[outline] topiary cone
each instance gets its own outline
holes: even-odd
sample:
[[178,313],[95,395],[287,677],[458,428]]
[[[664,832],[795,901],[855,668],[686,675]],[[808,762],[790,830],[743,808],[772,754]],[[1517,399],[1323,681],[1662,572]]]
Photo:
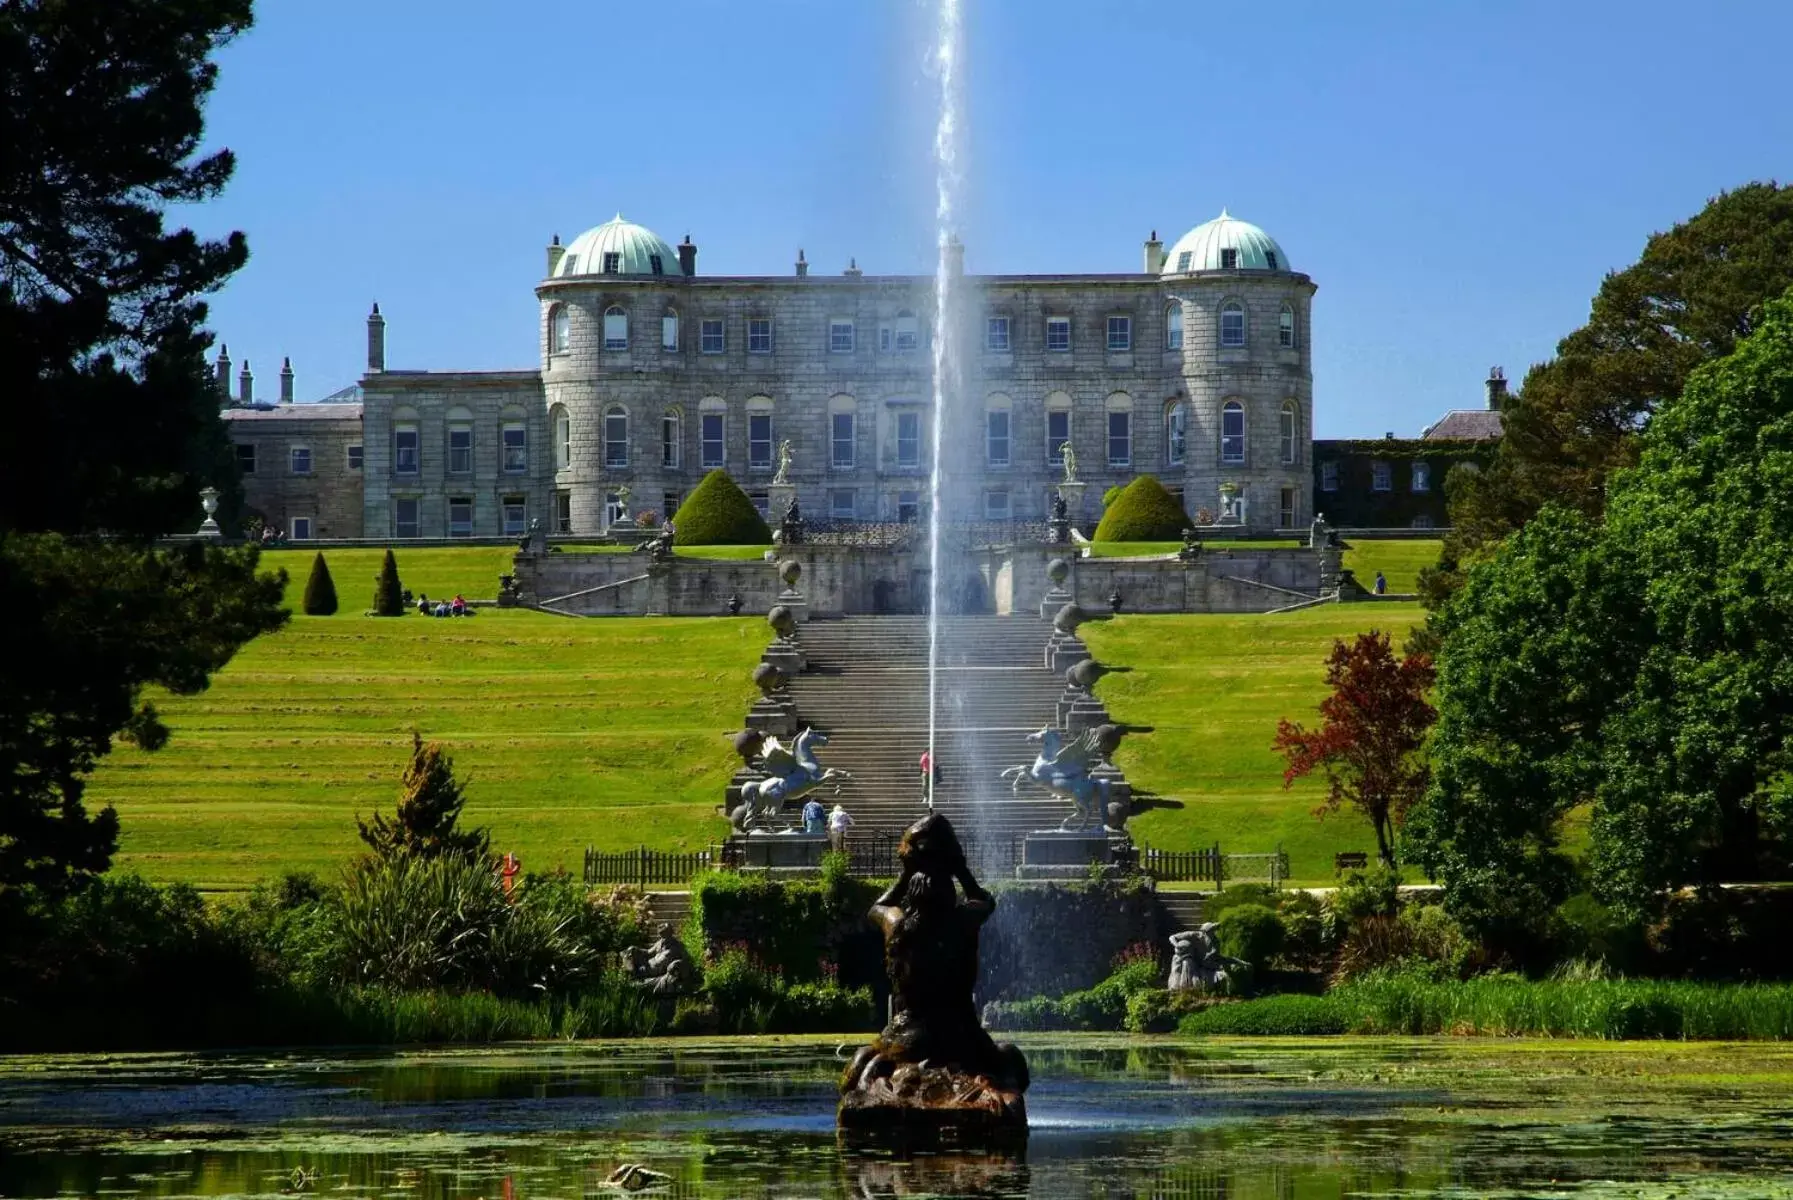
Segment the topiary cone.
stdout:
[[334,615],[338,609],[338,600],[332,577],[321,550],[316,555],[303,595],[302,610],[306,615],[321,616]]
[[1141,475],[1132,482],[1106,510],[1097,528],[1094,540],[1100,542],[1168,541],[1178,539],[1190,522],[1181,505],[1153,475]]
[[761,545],[771,542],[771,531],[751,500],[728,475],[725,470],[719,468],[709,472],[679,508],[674,517],[676,545]]
[[385,554],[377,581],[374,598],[373,613],[378,616],[400,616],[404,614],[402,590],[393,552],[388,548]]

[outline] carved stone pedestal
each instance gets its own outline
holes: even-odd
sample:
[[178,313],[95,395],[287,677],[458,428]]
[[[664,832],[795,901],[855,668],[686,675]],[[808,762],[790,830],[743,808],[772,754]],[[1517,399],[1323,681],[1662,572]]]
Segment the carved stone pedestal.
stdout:
[[981,1145],[1026,1139],[1027,1121],[1024,1094],[1028,1079],[1025,1061],[1013,1046],[1003,1048],[1011,1053],[985,1071],[907,1062],[864,1046],[843,1078],[836,1123],[848,1139],[926,1145]]

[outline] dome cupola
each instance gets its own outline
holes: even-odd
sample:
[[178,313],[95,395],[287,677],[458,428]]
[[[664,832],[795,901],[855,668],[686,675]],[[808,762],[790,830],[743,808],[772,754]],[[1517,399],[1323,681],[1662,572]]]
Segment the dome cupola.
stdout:
[[1224,210],[1218,217],[1194,228],[1180,238],[1166,254],[1160,275],[1173,276],[1205,271],[1228,270],[1255,270],[1288,271],[1290,267],[1287,257],[1274,239],[1256,225],[1234,218]]
[[595,275],[645,276],[681,276],[683,272],[676,251],[651,230],[623,219],[619,213],[613,220],[588,230],[573,240],[554,267],[553,278]]

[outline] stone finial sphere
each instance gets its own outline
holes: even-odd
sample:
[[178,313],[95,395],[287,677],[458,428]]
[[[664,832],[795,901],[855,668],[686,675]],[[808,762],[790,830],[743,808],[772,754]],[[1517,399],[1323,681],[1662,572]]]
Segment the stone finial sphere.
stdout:
[[732,735],[731,740],[736,753],[745,761],[749,761],[757,755],[766,737],[760,730],[746,729]]
[[797,559],[784,559],[778,565],[779,576],[788,587],[795,587],[802,573],[802,565]]
[[767,698],[788,686],[789,678],[784,671],[772,664],[763,662],[755,666],[752,677],[755,684]]
[[1056,586],[1062,586],[1068,577],[1071,569],[1068,561],[1062,558],[1053,558],[1047,565],[1047,575],[1052,584]]
[[1053,624],[1055,629],[1062,633],[1069,634],[1074,634],[1077,628],[1087,619],[1087,614],[1079,605],[1072,603],[1062,607],[1053,618]]
[[781,637],[789,637],[795,632],[797,624],[794,613],[787,605],[774,605],[768,613],[767,620],[776,634]]
[[1080,661],[1065,670],[1065,677],[1068,683],[1075,687],[1087,690],[1109,672],[1108,668],[1092,658]]

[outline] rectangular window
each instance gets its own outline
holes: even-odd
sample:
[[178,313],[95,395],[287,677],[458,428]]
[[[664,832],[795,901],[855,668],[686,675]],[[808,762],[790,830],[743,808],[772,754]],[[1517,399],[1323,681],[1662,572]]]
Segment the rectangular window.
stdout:
[[520,473],[527,470],[526,428],[520,421],[504,424],[502,431],[502,442],[504,470],[510,473]]
[[1285,305],[1280,312],[1278,332],[1279,346],[1283,348],[1294,348],[1295,342],[1294,315],[1292,309]]
[[919,515],[919,492],[911,490],[898,492],[896,517],[899,523],[907,524],[917,522]]
[[921,417],[919,412],[907,411],[896,414],[896,438],[897,466],[902,467],[916,467],[920,465],[921,455]]
[[1245,346],[1245,317],[1244,308],[1230,303],[1221,310],[1221,346],[1225,348],[1236,348]]
[[1071,415],[1069,409],[1055,409],[1047,411],[1047,461],[1050,466],[1062,466],[1064,459],[1064,447],[1070,442],[1071,432]]
[[394,426],[394,473],[401,475],[417,475],[420,469],[419,448],[419,430],[414,423]]
[[662,497],[661,514],[664,521],[672,521],[681,503],[681,493],[674,491],[664,491]]
[[604,418],[605,462],[606,467],[627,467],[629,462],[628,429],[628,419],[626,414],[620,411],[609,411]]
[[1108,464],[1112,467],[1123,467],[1130,464],[1131,439],[1130,434],[1130,413],[1121,411],[1107,413],[1107,446]]
[[893,330],[887,324],[879,327],[879,350],[883,353],[890,353],[893,348]]
[[290,447],[289,457],[291,473],[295,475],[310,475],[312,470],[311,453],[310,447]]
[[394,536],[398,538],[416,538],[420,536],[420,526],[419,515],[420,501],[413,497],[394,499]]
[[850,520],[856,516],[856,492],[852,489],[831,489],[830,494],[830,516],[835,519]]
[[603,252],[602,257],[602,273],[607,274],[620,274],[621,252]]
[[448,470],[450,474],[469,474],[472,469],[472,443],[473,435],[471,427],[466,425],[451,426],[448,432]]
[[679,328],[677,315],[668,314],[662,316],[662,349],[668,351],[677,351],[679,347]]
[[677,414],[669,413],[662,417],[662,466],[668,468],[677,468],[680,464],[680,420]]
[[700,417],[702,466],[707,469],[724,466],[725,461],[724,416],[720,413],[702,413]]
[[986,319],[986,350],[995,353],[1005,353],[1011,350],[1009,317],[1003,316],[993,316]]
[[918,328],[914,317],[899,314],[895,328],[895,350],[899,353],[909,353],[917,350],[919,341]]
[[829,349],[831,353],[850,354],[855,351],[855,326],[851,320],[831,320],[829,327]]
[[623,519],[627,511],[620,493],[612,491],[607,494],[606,499],[604,524],[607,527]]
[[448,502],[448,536],[452,538],[459,537],[471,537],[473,532],[473,500],[469,497],[451,497]]
[[763,518],[768,516],[770,503],[769,492],[762,490],[756,490],[748,493],[750,501]]
[[986,457],[988,465],[994,467],[1007,467],[1010,462],[1010,414],[1008,410],[996,409],[986,413]]
[[722,354],[725,350],[724,322],[719,319],[705,319],[700,322],[700,352],[704,354]]
[[1336,492],[1338,488],[1338,464],[1334,461],[1322,462],[1320,469],[1321,483],[1321,490],[1325,492]]
[[235,448],[236,459],[241,475],[254,475],[256,468],[256,446],[252,443],[236,443]]
[[1122,315],[1112,315],[1107,318],[1107,351],[1116,353],[1131,351],[1131,324],[1130,317]]
[[1221,257],[1221,269],[1237,269],[1238,261],[1238,252],[1236,248],[1222,248],[1220,253]]
[[1296,489],[1288,487],[1280,488],[1279,521],[1278,528],[1285,529],[1295,528],[1296,522]]
[[988,489],[985,494],[985,518],[991,520],[1008,520],[1011,514],[1009,490],[1005,488]]
[[303,516],[294,516],[290,521],[291,538],[296,541],[308,540],[312,538],[312,518]]
[[1430,491],[1430,473],[1429,464],[1422,462],[1414,462],[1412,466],[1411,483],[1411,490],[1415,493],[1426,493]]
[[749,413],[749,468],[766,469],[773,465],[773,427],[772,414],[768,412]]
[[772,321],[768,318],[753,318],[748,321],[748,353],[764,355],[772,353],[773,347]]
[[362,445],[352,445],[347,447],[347,468],[352,471],[362,470],[364,458]]
[[1378,492],[1388,492],[1392,490],[1392,471],[1390,463],[1378,461],[1372,463],[1372,490]]
[[570,491],[561,490],[556,493],[556,508],[555,531],[559,534],[572,534],[572,507]]
[[1068,317],[1048,317],[1046,323],[1046,350],[1050,352],[1068,352],[1071,348],[1071,323]]
[[831,415],[831,455],[832,465],[838,469],[852,468],[855,463],[855,415],[851,413],[836,413]]
[[505,536],[519,536],[526,530],[526,498],[518,494],[503,497],[502,506],[503,532]]
[[1176,269],[1179,273],[1190,271],[1192,256],[1192,251],[1183,251],[1179,253]]

